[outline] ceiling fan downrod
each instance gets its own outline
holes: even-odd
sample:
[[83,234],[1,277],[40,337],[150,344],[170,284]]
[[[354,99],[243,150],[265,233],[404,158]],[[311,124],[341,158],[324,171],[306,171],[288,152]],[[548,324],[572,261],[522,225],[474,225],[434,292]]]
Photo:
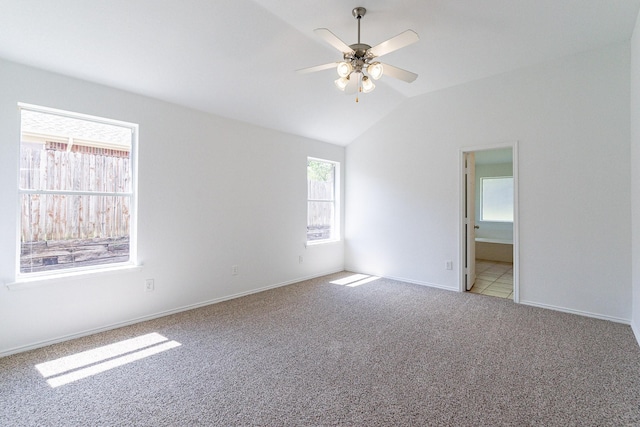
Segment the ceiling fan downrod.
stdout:
[[361,19],[366,13],[366,8],[362,7],[357,7],[352,10],[352,15],[356,18],[358,23],[357,42],[359,45],[361,42],[361,38],[360,33],[361,35],[360,28],[360,23]]
[[[357,7],[352,10],[352,15],[356,18],[357,22],[357,46],[362,48],[361,41],[361,19],[366,13],[366,8],[362,7]],[[357,104],[359,101],[359,97],[358,93],[362,91],[361,70],[364,63],[360,57],[359,59],[356,53],[356,57],[359,61],[356,67],[355,66],[358,80],[357,86],[358,85],[355,101]],[[366,48],[370,48],[369,46]]]

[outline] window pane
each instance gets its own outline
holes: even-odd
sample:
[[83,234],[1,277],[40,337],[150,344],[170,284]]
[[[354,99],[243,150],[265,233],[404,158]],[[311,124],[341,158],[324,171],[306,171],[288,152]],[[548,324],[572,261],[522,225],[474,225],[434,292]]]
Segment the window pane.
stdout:
[[20,273],[24,273],[65,268],[80,267],[118,262],[125,262],[129,260],[130,214],[131,196],[103,196],[43,194],[22,194],[21,199],[22,214],[21,223]]
[[509,222],[513,222],[513,177],[498,177],[496,178],[482,178],[482,221]]
[[314,201],[309,201],[308,204],[307,239],[309,241],[330,239],[332,237],[332,233],[334,214],[334,202]]

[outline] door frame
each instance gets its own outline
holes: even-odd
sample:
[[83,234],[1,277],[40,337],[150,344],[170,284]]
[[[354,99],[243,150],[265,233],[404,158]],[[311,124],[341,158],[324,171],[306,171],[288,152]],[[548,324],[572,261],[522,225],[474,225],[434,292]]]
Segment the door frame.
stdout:
[[464,147],[459,150],[459,256],[459,292],[465,292],[465,251],[466,247],[465,234],[465,171],[465,153],[507,148],[512,148],[512,161],[514,185],[514,209],[513,232],[513,301],[518,304],[520,300],[519,283],[519,250],[520,246],[519,237],[519,176],[518,153],[518,141],[478,146]]
[[[475,283],[476,278],[475,247],[475,227],[476,229],[475,214],[477,212],[476,199],[475,170],[475,151],[473,152],[464,152],[464,164],[465,168],[464,173],[464,206],[463,210],[464,224],[463,232],[464,234],[464,263],[463,267],[464,275],[464,290],[468,291],[472,288]],[[469,215],[469,210],[473,210],[473,215]],[[473,259],[473,262],[469,262],[469,258]],[[473,244],[468,243],[473,240]]]

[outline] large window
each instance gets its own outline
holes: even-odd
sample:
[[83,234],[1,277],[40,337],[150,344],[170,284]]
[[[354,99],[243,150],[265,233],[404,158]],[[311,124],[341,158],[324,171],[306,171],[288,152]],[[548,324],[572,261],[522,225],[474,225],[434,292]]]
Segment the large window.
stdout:
[[308,206],[307,215],[307,242],[319,242],[339,239],[339,233],[337,219],[337,203],[336,205],[339,170],[339,163],[313,158],[308,158],[307,169]]
[[62,111],[20,104],[21,124],[19,194],[20,200],[20,232],[18,277],[44,275],[82,269],[92,269],[134,262],[135,196],[135,150],[137,125]]
[[513,222],[514,199],[513,177],[485,177],[481,179],[481,221],[506,222]]

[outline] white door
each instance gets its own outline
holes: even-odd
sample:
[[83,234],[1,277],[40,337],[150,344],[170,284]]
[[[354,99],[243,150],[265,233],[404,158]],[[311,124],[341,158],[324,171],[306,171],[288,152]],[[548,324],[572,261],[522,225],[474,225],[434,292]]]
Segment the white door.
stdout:
[[475,156],[473,152],[469,152],[465,154],[465,240],[466,244],[465,257],[465,290],[470,291],[476,279],[475,266]]

